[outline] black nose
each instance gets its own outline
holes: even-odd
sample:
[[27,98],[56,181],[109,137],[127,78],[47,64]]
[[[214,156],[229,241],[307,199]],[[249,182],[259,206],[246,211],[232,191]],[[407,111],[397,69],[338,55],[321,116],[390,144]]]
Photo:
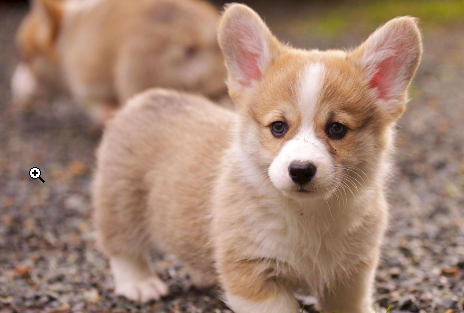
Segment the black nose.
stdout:
[[303,185],[309,183],[314,176],[315,176],[317,168],[316,167],[313,163],[309,162],[299,162],[295,161],[290,164],[289,169],[289,174],[293,181],[294,182],[300,185]]

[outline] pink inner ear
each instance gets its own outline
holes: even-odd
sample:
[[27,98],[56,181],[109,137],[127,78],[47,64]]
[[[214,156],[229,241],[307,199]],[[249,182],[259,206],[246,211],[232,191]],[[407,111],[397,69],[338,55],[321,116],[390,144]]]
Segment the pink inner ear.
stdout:
[[412,48],[410,43],[397,39],[392,42],[385,43],[386,46],[377,49],[380,50],[388,49],[390,56],[376,64],[376,72],[369,84],[370,88],[378,88],[378,96],[380,99],[387,100],[397,96],[398,88],[401,89],[403,69],[407,54]]
[[260,56],[259,53],[254,52],[250,51],[251,49],[256,50],[256,38],[254,38],[252,32],[248,28],[244,27],[236,29],[236,33],[238,45],[238,54],[237,59],[238,65],[243,75],[242,79],[240,79],[240,83],[245,86],[249,86],[252,81],[257,81],[261,79],[262,74],[258,64]]
[[378,97],[384,100],[388,100],[391,96],[389,93],[395,83],[394,71],[395,71],[394,57],[390,57],[379,63],[378,65],[376,74],[374,75],[369,84],[369,88],[377,88],[379,93]]

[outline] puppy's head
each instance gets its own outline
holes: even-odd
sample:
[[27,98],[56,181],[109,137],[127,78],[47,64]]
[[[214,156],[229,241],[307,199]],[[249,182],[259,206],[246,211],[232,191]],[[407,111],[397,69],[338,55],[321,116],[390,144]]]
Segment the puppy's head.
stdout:
[[219,28],[219,42],[224,55],[228,72],[228,85],[230,94],[240,113],[240,148],[246,175],[261,185],[267,180],[284,195],[296,198],[320,196],[327,197],[337,191],[352,192],[369,183],[373,183],[387,171],[387,152],[390,148],[395,121],[404,111],[407,100],[407,90],[420,61],[422,50],[420,33],[414,18],[404,17],[392,20],[372,34],[362,45],[351,51],[307,51],[294,49],[281,44],[272,34],[256,13],[246,6],[235,4],[226,9]]
[[17,33],[16,40],[21,60],[15,71],[12,80],[12,86],[13,100],[18,103],[24,105],[28,105],[42,90],[50,88],[56,84],[59,70],[56,49],[56,43],[59,32],[63,14],[62,1],[58,0],[33,0],[31,10],[23,20]]

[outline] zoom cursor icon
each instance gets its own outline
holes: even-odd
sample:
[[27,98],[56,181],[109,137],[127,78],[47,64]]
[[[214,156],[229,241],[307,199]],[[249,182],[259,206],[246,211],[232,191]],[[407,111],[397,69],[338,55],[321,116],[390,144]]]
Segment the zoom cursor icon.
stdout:
[[39,179],[44,183],[46,182],[40,177],[41,173],[40,169],[36,167],[34,167],[30,169],[29,174],[32,179]]

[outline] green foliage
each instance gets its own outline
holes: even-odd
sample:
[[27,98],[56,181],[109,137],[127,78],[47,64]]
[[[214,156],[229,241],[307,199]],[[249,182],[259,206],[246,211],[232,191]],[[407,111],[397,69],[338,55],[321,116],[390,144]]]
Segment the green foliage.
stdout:
[[341,19],[337,17],[326,17],[328,18],[322,20],[314,25],[314,27],[312,31],[322,33],[330,37],[334,37],[340,33],[346,26],[348,21]]
[[322,7],[320,13],[315,17],[310,17],[307,19],[294,19],[293,25],[294,29],[294,35],[301,36],[317,33],[327,38],[336,38],[342,35],[347,31],[360,28],[370,32],[377,27],[394,17],[407,15],[419,18],[421,26],[426,31],[436,28],[443,27],[447,27],[452,24],[464,22],[464,0],[393,0],[377,1],[353,0],[334,3],[329,7]]

